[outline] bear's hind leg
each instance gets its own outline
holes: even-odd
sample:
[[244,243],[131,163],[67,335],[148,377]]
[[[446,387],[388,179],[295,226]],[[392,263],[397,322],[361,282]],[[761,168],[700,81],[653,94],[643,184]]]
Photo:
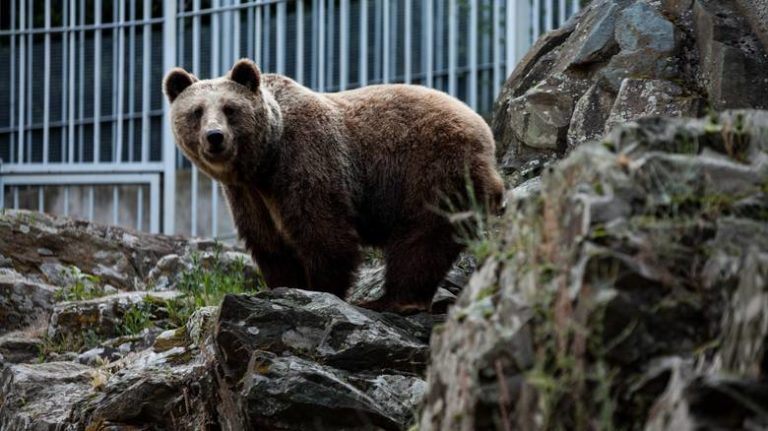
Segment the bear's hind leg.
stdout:
[[377,311],[389,311],[399,313],[410,313],[430,310],[433,297],[439,285],[464,247],[453,239],[454,232],[448,221],[443,221],[425,231],[424,227],[416,228],[397,238],[385,249],[386,259],[385,294],[379,299],[360,306]]

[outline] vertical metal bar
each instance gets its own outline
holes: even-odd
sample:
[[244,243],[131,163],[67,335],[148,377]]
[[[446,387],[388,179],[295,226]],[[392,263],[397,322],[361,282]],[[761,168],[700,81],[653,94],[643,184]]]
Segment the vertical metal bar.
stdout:
[[502,59],[501,54],[501,40],[502,36],[501,31],[501,2],[496,0],[492,0],[493,7],[492,12],[492,29],[493,27],[492,36],[493,76],[493,93],[494,97],[499,94],[502,79],[501,72]]
[[295,78],[297,82],[303,84],[304,80],[304,0],[297,0],[296,9],[296,71]]
[[5,186],[3,183],[2,175],[0,175],[0,209],[4,209],[6,208],[5,201]]
[[458,66],[457,25],[458,17],[456,0],[449,0],[448,9],[448,29],[449,59],[448,72],[449,76],[448,81],[448,93],[453,96],[457,96],[457,74]]
[[412,6],[412,0],[405,0],[404,9],[405,7],[404,14],[404,82],[408,84],[412,83]]
[[[131,117],[128,121],[128,161],[134,162],[135,146],[135,121],[133,117],[135,113],[135,87],[136,57],[135,53],[136,49],[136,25],[132,23],[129,30],[128,57],[128,112]],[[129,21],[136,21],[136,0],[130,0],[129,5]]]
[[554,7],[553,0],[545,0],[545,28],[547,32],[553,30],[554,26]]
[[[441,71],[445,67],[443,53],[445,52],[444,45],[444,37],[445,31],[444,20],[445,0],[437,0],[436,9],[436,20],[434,28],[434,32],[436,35],[434,53],[436,57],[435,68]],[[435,78],[435,86],[443,90],[444,79],[441,75]]]
[[329,0],[328,9],[326,14],[327,20],[326,27],[327,31],[326,44],[326,58],[325,62],[326,66],[326,81],[325,86],[330,91],[335,85],[334,81],[335,49],[335,0]]
[[219,186],[217,182],[213,181],[211,183],[212,192],[211,201],[211,208],[212,212],[211,216],[211,236],[215,238],[218,234],[218,208]]
[[271,38],[272,18],[271,7],[267,4],[264,8],[263,35],[262,60],[264,70],[271,71],[273,66],[272,62]]
[[339,58],[339,89],[343,91],[347,88],[348,84],[349,33],[348,22],[349,24],[349,0],[341,0],[339,18],[339,35],[340,39]]
[[151,233],[155,233],[159,232],[160,218],[160,188],[159,181],[156,176],[150,183],[150,230]]
[[[192,54],[192,72],[199,77],[201,72],[200,67],[201,21],[200,15],[194,15],[192,25],[192,41],[193,45]],[[198,174],[197,168],[193,163],[191,175],[191,191],[190,189],[191,199],[190,215],[191,225],[191,236],[197,236],[197,222],[198,204],[197,199],[199,187]],[[200,11],[200,0],[193,0],[193,11]]]
[[[78,146],[78,156],[77,160],[82,163],[84,160],[85,148],[85,58],[85,30],[80,29],[78,33],[79,39],[79,48],[78,55],[79,59],[78,78],[78,115],[79,123]],[[79,22],[84,25],[86,21],[86,0],[80,0]],[[70,163],[75,162],[70,158]]]
[[91,186],[88,189],[88,208],[87,206],[88,219],[89,221],[93,221],[94,217],[94,188],[95,187]]
[[382,47],[381,51],[382,59],[382,82],[387,84],[390,80],[390,32],[391,28],[390,9],[390,0],[383,0],[382,3]]
[[390,7],[390,14],[388,22],[386,24],[389,28],[389,49],[385,54],[389,59],[390,80],[394,81],[398,81],[397,70],[397,62],[398,58],[397,53],[397,40],[399,15],[398,12],[398,6],[399,0],[395,0],[393,4],[388,1],[387,2]]
[[[164,115],[162,140],[163,152],[163,226],[163,233],[172,234],[175,230],[175,173],[175,147],[170,126],[168,101],[164,101]],[[165,1],[163,7],[163,70],[169,70],[174,66],[176,59],[176,46],[175,41],[177,17],[175,1]]]
[[318,55],[317,56],[318,61],[317,64],[317,86],[316,91],[321,92],[325,91],[325,11],[325,0],[320,0],[318,3],[318,23],[317,42],[318,46],[317,51]]
[[44,20],[45,26],[44,47],[43,98],[43,154],[42,160],[43,164],[47,164],[49,160],[50,132],[50,102],[51,58],[51,35],[50,31],[51,25],[51,7],[50,0],[45,0],[44,5]]
[[[125,64],[125,31],[124,27],[120,26],[118,35],[117,64],[117,70],[115,78],[117,80],[116,95],[116,104],[115,102],[116,112],[115,152],[113,155],[113,160],[118,163],[122,161],[122,157],[124,125],[124,116],[123,109],[125,93],[125,77],[124,72]],[[125,23],[125,0],[118,0],[118,23]]]
[[382,2],[380,1],[374,1],[374,37],[373,58],[373,78],[376,80],[381,78],[382,64],[382,29],[383,21],[381,16],[382,14]]
[[[220,72],[220,53],[219,49],[220,41],[219,37],[220,35],[220,16],[218,12],[214,12],[211,18],[212,53],[211,54],[211,76],[217,76]],[[217,216],[218,191],[215,181],[211,179],[211,228],[212,236],[215,236],[216,226],[218,221]],[[217,10],[220,6],[220,0],[212,0],[212,7]]]
[[360,0],[360,13],[359,56],[359,87],[365,86],[367,84],[368,70],[367,71],[368,60],[368,0]]
[[469,90],[467,94],[469,105],[473,110],[477,111],[478,87],[478,13],[478,0],[470,0],[469,7],[470,7],[469,16],[470,23],[469,26],[469,40],[468,47],[469,77],[468,82]]
[[285,74],[285,52],[287,24],[287,5],[285,2],[277,3],[277,26],[276,49],[276,72],[280,74]]
[[426,21],[424,31],[426,37],[424,38],[425,44],[425,53],[424,55],[425,63],[424,67],[426,76],[426,86],[431,88],[434,87],[434,4],[434,0],[424,0],[425,6],[425,19]]
[[[541,34],[541,5],[540,0],[533,0],[533,30],[532,41],[536,41]],[[518,16],[518,19],[521,19],[523,17]]]
[[[151,61],[152,33],[150,24],[146,23],[143,25],[142,68],[142,118],[141,122],[142,126],[141,133],[141,161],[146,163],[149,159],[150,123],[150,114],[151,106],[150,93],[151,85],[149,85],[151,69]],[[143,20],[148,21],[151,17],[151,0],[143,0]]]
[[[76,2],[72,0],[70,11],[69,49],[68,59],[69,67],[68,75],[69,85],[67,93],[68,95],[68,109],[67,107],[68,117],[67,137],[68,159],[72,162],[74,159],[75,127],[75,94],[76,90],[75,83],[75,54],[76,44],[74,28],[77,24],[76,15]],[[64,158],[62,153],[62,159]]]
[[517,61],[516,54],[517,39],[516,36],[516,27],[518,23],[515,14],[515,5],[518,0],[506,0],[506,17],[505,21],[506,33],[505,43],[506,53],[506,76],[509,76],[513,71]]
[[13,187],[13,208],[16,210],[20,209],[19,208],[19,188],[20,187],[17,186]]
[[253,35],[255,26],[254,19],[254,7],[249,7],[247,10],[247,19],[246,28],[247,36],[246,46],[247,52],[246,56],[256,59],[253,57],[254,51],[254,37]]
[[[61,80],[61,109],[62,115],[61,120],[68,120],[69,99],[68,94],[69,88],[68,79],[70,58],[69,60],[69,39],[66,33],[62,33],[62,67],[60,76]],[[59,144],[62,156],[68,155],[68,146],[71,145],[68,139],[69,135],[68,130],[71,124],[63,123],[61,137]],[[69,5],[64,5],[63,13],[61,13],[62,21],[62,27],[66,28],[70,26]]]
[[16,136],[15,129],[16,100],[15,95],[17,90],[16,87],[16,6],[16,0],[11,0],[11,28],[13,32],[11,35],[10,81],[9,88],[10,92],[9,96],[10,100],[10,124],[12,128],[9,141],[10,163],[14,163],[16,161],[15,156],[15,148],[14,141]]
[[63,189],[64,194],[64,198],[63,207],[64,205],[63,214],[65,216],[69,216],[69,203],[70,187],[64,184]]
[[[34,88],[32,84],[34,80],[33,70],[33,65],[34,57],[31,53],[35,52],[34,39],[31,32],[27,34],[27,47],[30,55],[27,56],[27,62],[26,73],[27,85],[25,97],[26,97],[26,117],[28,125],[30,129],[29,134],[25,138],[25,144],[27,161],[31,163],[33,154],[33,136],[31,128],[34,120],[32,106],[33,108],[33,90]],[[28,23],[29,30],[34,28],[34,0],[30,0],[29,4]]]
[[232,11],[232,18],[233,22],[232,24],[233,51],[233,59],[232,64],[242,56],[241,51],[241,21],[240,23],[241,14],[240,9],[236,9]]
[[101,74],[102,62],[101,64],[102,35],[100,27],[102,20],[102,0],[95,0],[94,14],[95,20],[94,51],[94,83],[93,133],[94,151],[93,159],[94,163],[100,163],[101,131]]
[[39,185],[37,189],[38,191],[38,212],[42,213],[45,211],[44,202],[44,193],[43,186]]
[[260,67],[263,67],[262,50],[262,33],[263,29],[262,10],[263,6],[259,5],[255,7],[255,23],[256,27],[255,31],[254,50],[254,59]]
[[572,2],[572,14],[576,14],[579,10],[580,9],[579,0],[571,0]]
[[137,231],[141,231],[143,228],[143,194],[144,186],[139,184],[137,191],[137,197],[136,208],[137,214],[136,227]]
[[119,225],[119,193],[118,186],[113,185],[112,190],[113,188],[112,205],[112,214],[113,212],[112,223],[114,225]]
[[[24,163],[25,122],[25,115],[26,109],[25,105],[26,99],[26,39],[22,32],[20,37],[19,66],[19,110],[18,151],[18,163]],[[26,30],[26,0],[21,0],[20,5],[20,32]]]
[[566,8],[566,0],[559,0],[558,5],[559,18],[558,27],[562,27],[564,24],[566,20],[567,15]]

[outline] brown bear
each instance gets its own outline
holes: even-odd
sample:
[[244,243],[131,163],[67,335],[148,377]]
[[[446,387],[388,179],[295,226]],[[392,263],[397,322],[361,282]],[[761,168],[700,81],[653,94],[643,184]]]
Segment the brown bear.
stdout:
[[331,292],[343,298],[350,287],[361,259],[361,245],[378,247],[384,250],[386,267],[384,297],[362,306],[373,309],[400,312],[428,310],[437,287],[464,246],[456,237],[456,229],[442,209],[447,196],[458,202],[480,202],[498,209],[503,193],[503,183],[495,168],[495,144],[487,123],[463,103],[441,92],[414,85],[379,85],[335,93],[317,93],[282,75],[262,74],[254,62],[244,59],[237,62],[226,77],[202,81],[180,68],[172,69],[163,80],[164,91],[171,103],[170,119],[177,144],[191,161],[223,186],[238,232],[259,266],[268,285]]

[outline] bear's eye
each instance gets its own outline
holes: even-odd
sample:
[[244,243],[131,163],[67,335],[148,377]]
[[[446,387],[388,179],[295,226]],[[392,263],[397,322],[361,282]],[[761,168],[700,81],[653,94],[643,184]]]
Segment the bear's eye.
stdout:
[[222,108],[222,112],[227,116],[232,116],[235,112],[236,111],[234,107],[230,105],[226,105]]
[[193,111],[193,115],[196,119],[200,119],[202,117],[203,113],[204,112],[203,107],[198,107]]

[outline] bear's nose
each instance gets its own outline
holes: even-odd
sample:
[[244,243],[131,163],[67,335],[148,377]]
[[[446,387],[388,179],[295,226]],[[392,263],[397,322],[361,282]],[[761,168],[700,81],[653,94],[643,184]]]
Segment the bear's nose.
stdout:
[[224,138],[223,132],[219,129],[211,129],[206,132],[206,138],[209,144],[208,152],[213,153],[217,153],[222,152],[224,148],[223,144]]

